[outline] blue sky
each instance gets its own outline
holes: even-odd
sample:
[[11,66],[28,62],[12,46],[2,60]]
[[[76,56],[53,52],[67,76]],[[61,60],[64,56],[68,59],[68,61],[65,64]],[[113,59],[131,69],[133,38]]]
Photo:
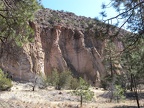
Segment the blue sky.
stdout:
[[[42,5],[46,8],[48,8],[56,10],[62,10],[75,13],[77,15],[89,17],[93,18],[98,17],[99,17],[100,20],[101,18],[99,14],[102,11],[101,6],[101,5],[104,1],[107,5],[110,1],[111,0],[42,0]],[[114,9],[112,8],[110,9],[108,9],[107,12],[108,18],[116,15],[116,13]]]

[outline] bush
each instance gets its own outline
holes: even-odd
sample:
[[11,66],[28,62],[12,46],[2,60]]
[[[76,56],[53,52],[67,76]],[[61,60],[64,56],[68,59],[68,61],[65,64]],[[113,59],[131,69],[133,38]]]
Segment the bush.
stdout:
[[73,77],[70,71],[65,71],[61,73],[60,72],[59,85],[59,86],[66,89],[70,89],[71,79],[72,81]]
[[124,82],[125,84],[124,76],[120,75],[116,75],[112,77],[113,76],[108,75],[102,80],[101,85],[102,87],[107,90],[108,88],[111,93],[110,97],[110,101],[115,100],[118,102],[121,100],[124,100],[125,98],[124,93],[125,95],[125,86]]
[[[58,73],[57,69],[54,69],[51,74],[51,75],[48,76],[44,79],[45,85],[50,86],[55,86],[55,88],[59,90],[59,89],[63,88],[66,89],[70,89],[75,90],[79,87],[81,86],[79,85],[88,85],[85,87],[89,87],[88,82],[87,84],[84,80],[83,81],[81,77],[78,81],[78,79],[73,77],[72,72],[68,70],[67,71],[59,72]],[[80,84],[83,82],[85,84]]]
[[83,99],[84,100],[88,101],[92,100],[93,96],[94,96],[94,92],[89,89],[90,85],[83,79],[80,77],[79,80],[78,84],[79,82],[79,87],[75,88],[77,89],[73,91],[74,94],[80,96],[80,104],[82,108]]
[[55,69],[54,69],[51,74],[51,75],[46,78],[45,83],[47,83],[47,85],[50,85],[55,86],[56,89],[62,89],[60,88],[70,89],[74,87],[75,88],[73,84],[72,86],[72,81],[74,81],[74,79],[70,71],[68,70],[63,72],[59,72]]
[[112,76],[110,75],[106,75],[101,81],[101,88],[104,88],[102,89],[107,90],[109,88],[110,84],[112,81]]
[[10,89],[12,86],[12,81],[6,77],[7,75],[6,76],[0,68],[0,90],[4,91]]
[[119,100],[121,100],[125,99],[124,93],[124,89],[119,85],[115,85],[114,97],[117,102],[119,102]]
[[59,81],[59,74],[57,70],[55,69],[54,69],[49,77],[48,75],[46,81],[47,85],[57,86]]
[[79,85],[79,80],[76,78],[72,77],[70,85],[70,89],[75,90],[79,87],[80,83]]

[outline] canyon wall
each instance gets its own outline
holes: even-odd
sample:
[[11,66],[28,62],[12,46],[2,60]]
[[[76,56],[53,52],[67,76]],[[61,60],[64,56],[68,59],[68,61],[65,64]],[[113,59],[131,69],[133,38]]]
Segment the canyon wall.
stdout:
[[[0,58],[0,67],[4,70],[9,73],[13,76],[13,79],[29,81],[33,81],[36,75],[36,74],[40,74],[44,76],[46,75],[50,75],[53,69],[57,68],[56,69],[61,72],[66,70],[68,69],[77,77],[81,76],[87,80],[87,81],[96,86],[98,86],[100,82],[101,79],[106,75],[106,71],[102,62],[104,57],[103,56],[103,50],[104,52],[106,42],[105,39],[100,39],[99,32],[98,30],[97,34],[94,30],[90,29],[86,30],[83,28],[73,26],[69,26],[65,25],[67,23],[59,23],[49,24],[51,25],[45,23],[39,19],[38,18],[42,18],[43,19],[45,18],[43,14],[42,15],[38,14],[40,17],[37,16],[39,21],[31,22],[31,27],[34,29],[35,33],[35,38],[33,43],[28,43],[24,45],[21,49],[16,52],[16,57],[4,55]],[[54,11],[48,10],[44,10],[48,13],[48,12],[52,12]],[[83,19],[85,19],[89,21],[88,17]],[[61,15],[59,12],[56,14]],[[38,12],[42,14],[42,11]],[[67,14],[71,15],[71,12]],[[67,18],[66,13],[64,19],[66,16]]]

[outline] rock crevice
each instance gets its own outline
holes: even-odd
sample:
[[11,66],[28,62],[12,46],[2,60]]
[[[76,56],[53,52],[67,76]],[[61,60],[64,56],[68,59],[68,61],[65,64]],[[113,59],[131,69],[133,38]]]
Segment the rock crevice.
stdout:
[[[18,52],[17,55],[17,59],[14,59],[10,57],[6,57],[5,55],[0,58],[0,67],[12,74],[14,79],[24,80],[29,81],[33,81],[35,77],[36,74],[40,74],[44,76],[47,75],[51,74],[52,70],[55,68],[59,71],[61,72],[67,70],[67,69],[71,70],[73,74],[77,77],[81,76],[91,83],[97,86],[99,83],[102,77],[106,76],[106,72],[104,66],[102,62],[104,57],[103,58],[103,53],[105,46],[105,41],[104,39],[100,39],[98,35],[100,33],[95,33],[94,29],[89,28],[85,28],[79,29],[79,27],[75,27],[75,23],[74,22],[73,27],[67,26],[65,22],[65,24],[63,24],[63,20],[61,20],[61,24],[56,23],[55,25],[50,24],[50,23],[41,24],[45,22],[41,22],[40,17],[37,18],[38,21],[32,23],[32,28],[34,29],[35,33],[34,42],[25,44]],[[100,23],[94,23],[97,22],[91,19],[83,17],[79,17],[75,16],[74,18],[77,18],[81,23],[82,28],[83,26],[88,27],[88,24],[84,24],[83,22],[84,21],[91,22],[94,27]],[[56,12],[51,10],[45,10],[43,12],[41,11],[37,13],[41,14],[45,13],[44,12],[49,13],[51,18],[47,17],[50,21],[52,17],[53,18],[55,18],[52,14]],[[62,18],[62,13],[57,11],[58,15]],[[67,15],[63,17],[68,23],[69,19],[66,19]],[[44,21],[46,21],[46,15],[44,15]],[[71,18],[73,19],[72,15]],[[83,21],[82,20],[79,19],[83,19]]]

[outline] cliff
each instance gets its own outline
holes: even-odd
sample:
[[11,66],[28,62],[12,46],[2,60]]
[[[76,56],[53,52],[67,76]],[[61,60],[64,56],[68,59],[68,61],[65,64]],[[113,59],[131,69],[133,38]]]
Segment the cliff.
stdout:
[[[103,56],[103,52],[105,48],[106,43],[106,39],[103,39],[105,27],[102,32],[99,25],[104,24],[99,21],[94,19],[78,16],[77,16],[72,13],[59,11],[55,11],[48,9],[45,9],[37,11],[35,21],[30,23],[30,26],[34,29],[35,33],[34,42],[25,44],[22,48],[16,51],[16,56],[9,55],[5,54],[0,59],[0,67],[5,70],[13,76],[13,79],[30,81],[34,80],[36,74],[47,75],[51,74],[52,70],[55,68],[61,72],[65,70],[70,69],[72,73],[76,76],[81,76],[91,83],[97,86],[102,78],[106,75],[106,71],[102,62],[104,57]],[[118,46],[117,47],[118,51],[122,49],[120,41],[115,40],[115,42]]]

